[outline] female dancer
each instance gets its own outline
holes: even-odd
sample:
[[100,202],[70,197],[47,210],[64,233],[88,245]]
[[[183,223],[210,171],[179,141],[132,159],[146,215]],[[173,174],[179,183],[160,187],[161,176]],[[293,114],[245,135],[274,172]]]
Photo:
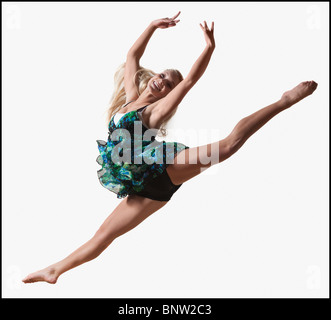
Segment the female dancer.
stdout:
[[[23,282],[28,283],[42,281],[55,284],[60,275],[69,270],[97,257],[118,237],[132,229],[153,213],[165,205],[182,184],[215,163],[208,161],[213,150],[218,150],[217,164],[232,156],[245,142],[250,136],[258,130],[272,118],[314,92],[318,84],[313,81],[304,81],[291,90],[285,92],[278,101],[240,120],[229,135],[223,139],[200,147],[190,148],[182,144],[174,142],[176,149],[165,155],[163,151],[169,147],[170,143],[162,141],[155,146],[156,140],[140,139],[140,152],[130,153],[130,161],[113,161],[112,152],[117,151],[123,155],[127,150],[122,144],[125,139],[114,141],[113,134],[119,129],[127,130],[132,135],[136,137],[135,126],[140,123],[142,127],[141,135],[145,133],[151,128],[162,131],[164,125],[174,114],[181,101],[203,74],[206,69],[215,48],[214,33],[214,21],[209,29],[206,22],[200,25],[207,45],[184,80],[179,71],[170,69],[158,74],[139,66],[139,61],[144,52],[148,42],[156,29],[177,26],[179,11],[174,17],[154,20],[141,35],[128,52],[126,62],[116,74],[115,81],[121,74],[125,86],[120,90],[120,82],[115,84],[115,90],[109,112],[109,137],[107,142],[97,140],[100,154],[97,160],[102,167],[98,172],[98,176],[102,185],[111,191],[117,193],[117,198],[124,198],[97,231],[92,238],[64,259],[46,268],[31,274],[24,278]],[[155,160],[155,155],[161,146],[161,160],[168,160],[168,154],[173,157],[172,163],[155,161],[150,164],[149,160]],[[199,148],[207,150],[206,154],[199,152]],[[137,160],[142,154],[144,159],[141,163]],[[133,143],[128,143],[128,149]]]

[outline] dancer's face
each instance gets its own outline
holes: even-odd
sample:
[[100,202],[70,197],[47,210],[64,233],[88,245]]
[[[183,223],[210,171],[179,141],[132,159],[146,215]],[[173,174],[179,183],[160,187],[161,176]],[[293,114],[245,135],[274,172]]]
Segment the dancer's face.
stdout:
[[174,72],[168,71],[164,71],[160,73],[151,78],[149,82],[148,83],[148,87],[149,89],[155,97],[160,98],[164,97],[165,96],[172,90],[173,90],[180,81]]

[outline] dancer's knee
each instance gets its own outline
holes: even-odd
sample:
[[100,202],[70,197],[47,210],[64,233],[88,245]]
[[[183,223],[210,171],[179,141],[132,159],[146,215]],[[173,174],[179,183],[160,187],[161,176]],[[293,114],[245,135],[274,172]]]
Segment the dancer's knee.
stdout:
[[233,135],[229,135],[228,137],[224,139],[219,141],[219,154],[220,162],[221,162],[232,156],[232,155],[238,151],[242,144],[241,141],[234,136]]
[[106,229],[105,227],[101,226],[94,235],[92,239],[98,246],[106,246],[110,245],[113,240],[117,237],[114,232],[110,232],[112,231]]

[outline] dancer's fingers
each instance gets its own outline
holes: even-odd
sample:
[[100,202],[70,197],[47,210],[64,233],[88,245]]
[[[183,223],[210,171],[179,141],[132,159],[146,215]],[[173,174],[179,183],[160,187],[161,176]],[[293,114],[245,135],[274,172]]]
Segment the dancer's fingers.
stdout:
[[173,18],[170,19],[173,20],[178,17],[181,12],[180,10]]

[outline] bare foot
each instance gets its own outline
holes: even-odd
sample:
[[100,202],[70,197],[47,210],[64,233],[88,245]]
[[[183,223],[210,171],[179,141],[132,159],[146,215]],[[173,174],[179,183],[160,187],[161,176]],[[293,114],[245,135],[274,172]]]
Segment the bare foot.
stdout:
[[304,81],[306,82],[302,82],[291,90],[287,91],[283,94],[281,99],[282,101],[290,106],[298,102],[314,92],[316,89],[318,84],[316,82],[312,81]]
[[55,284],[57,280],[58,276],[54,267],[48,267],[44,269],[28,275],[27,277],[22,280],[25,283],[31,283],[35,282],[44,281],[53,284]]

